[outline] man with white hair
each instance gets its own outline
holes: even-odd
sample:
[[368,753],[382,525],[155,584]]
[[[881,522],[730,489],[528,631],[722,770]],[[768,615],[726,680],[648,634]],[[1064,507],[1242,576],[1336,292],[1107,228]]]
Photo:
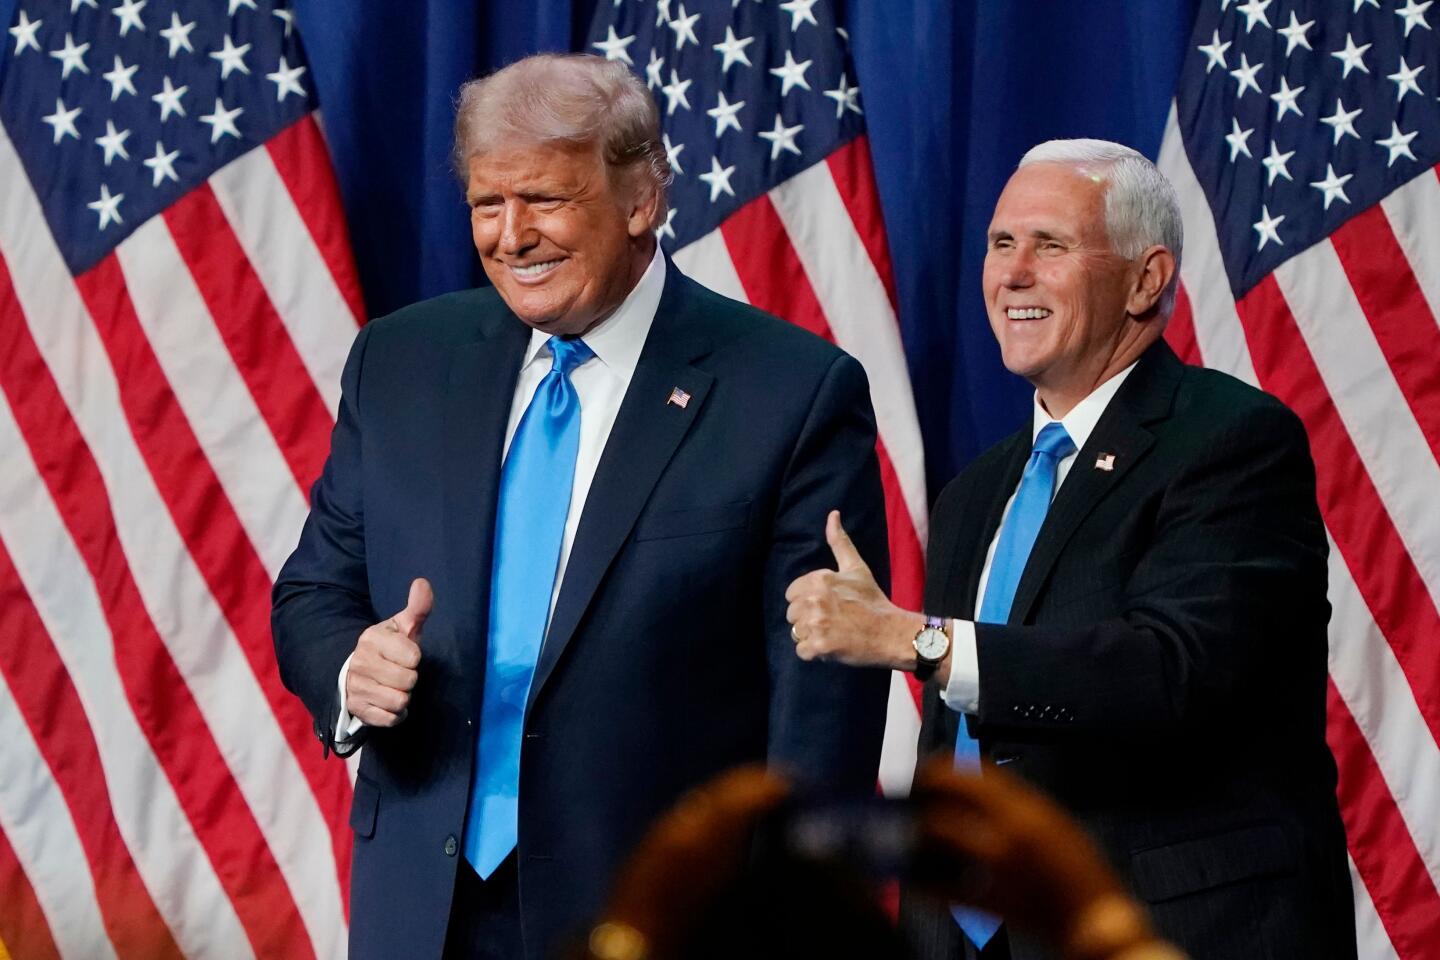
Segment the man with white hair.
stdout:
[[[954,752],[957,765],[978,768],[981,755],[1049,791],[1089,828],[1168,938],[1197,958],[1354,958],[1355,930],[1343,832],[1335,799],[1336,769],[1324,740],[1327,658],[1327,541],[1317,506],[1313,464],[1300,420],[1277,400],[1223,374],[1182,365],[1161,337],[1175,300],[1182,223],[1173,190],[1150,162],[1129,148],[1099,140],[1042,143],[1025,156],[999,198],[989,230],[983,284],[988,316],[1006,367],[1036,387],[1031,423],[982,455],[944,489],[932,512],[924,613],[901,610],[886,599],[833,513],[826,527],[839,570],[815,570],[791,584],[789,616],[799,657],[911,670],[928,681],[920,746],[924,752]],[[906,921],[926,957],[1041,958],[1038,946],[1008,936],[1001,919],[906,899]],[[1105,956],[1105,917],[1096,915],[1076,930],[1076,956]]]
[[843,503],[864,554],[884,570],[886,537],[874,422],[864,371],[849,355],[800,329],[708,291],[684,277],[656,246],[670,175],[654,101],[624,65],[589,56],[533,56],[461,89],[454,160],[467,192],[474,242],[492,287],[435,298],[366,325],[351,351],[331,451],[300,542],[275,584],[273,624],[282,679],[307,704],[325,747],[346,755],[363,742],[351,818],[355,839],[350,911],[352,957],[547,959],[599,905],[613,870],[652,819],[691,787],[736,764],[767,760],[797,777],[867,794],[875,785],[889,674],[797,661],[784,617],[786,585],[826,557],[820,534],[829,507]]

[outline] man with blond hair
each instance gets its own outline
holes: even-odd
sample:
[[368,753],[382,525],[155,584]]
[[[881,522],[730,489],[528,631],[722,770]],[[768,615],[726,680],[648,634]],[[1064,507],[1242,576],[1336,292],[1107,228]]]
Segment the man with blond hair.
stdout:
[[[798,655],[913,670],[928,680],[921,749],[953,755],[958,766],[977,768],[981,755],[1049,791],[1088,827],[1169,940],[1204,960],[1355,957],[1355,931],[1343,832],[1335,798],[1336,769],[1325,743],[1327,541],[1316,502],[1314,469],[1302,424],[1281,402],[1224,374],[1182,365],[1161,337],[1175,301],[1182,226],[1175,192],[1153,164],[1130,148],[1102,140],[1044,142],[1026,154],[998,200],[989,229],[983,284],[988,317],[1006,367],[1035,386],[1034,414],[1020,431],[983,454],[944,489],[932,512],[924,613],[891,605],[833,516],[828,531],[840,569],[812,572],[790,587]],[[1048,957],[1036,943],[1008,938],[1000,918],[926,907],[907,898],[906,917],[927,959]],[[1103,956],[1107,918],[1096,915],[1073,956]]]
[[873,419],[864,372],[851,357],[808,333],[705,290],[682,275],[656,246],[670,176],[654,101],[623,65],[584,55],[529,57],[460,91],[454,162],[465,186],[475,245],[492,286],[428,300],[365,326],[351,351],[332,448],[301,541],[275,584],[273,624],[284,682],[306,702],[325,746],[345,755],[364,743],[352,812],[351,956],[549,958],[598,905],[615,867],[650,821],[688,788],[739,762],[767,761],[797,776],[864,793],[874,789],[889,674],[795,660],[784,616],[786,584],[824,559],[824,511],[842,503],[862,552],[883,575],[886,541]]

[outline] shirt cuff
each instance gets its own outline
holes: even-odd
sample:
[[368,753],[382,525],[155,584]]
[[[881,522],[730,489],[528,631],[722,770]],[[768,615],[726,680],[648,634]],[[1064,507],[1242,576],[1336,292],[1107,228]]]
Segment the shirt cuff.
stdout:
[[352,655],[345,660],[339,673],[338,687],[339,701],[340,706],[333,738],[333,741],[337,746],[346,742],[364,725],[363,721],[351,715],[346,708],[346,683]]
[[978,714],[980,692],[977,645],[974,622],[965,620],[955,619],[950,621],[952,629],[951,663],[948,683],[939,696],[949,709],[968,714]]

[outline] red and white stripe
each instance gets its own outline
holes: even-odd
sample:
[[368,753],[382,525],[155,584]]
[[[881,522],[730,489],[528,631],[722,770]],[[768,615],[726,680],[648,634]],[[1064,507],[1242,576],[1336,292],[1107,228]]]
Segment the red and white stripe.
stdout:
[[1339,796],[1356,884],[1359,955],[1414,960],[1433,956],[1440,934],[1440,656],[1440,429],[1440,179],[1430,170],[1351,220],[1326,239],[1291,258],[1237,302],[1230,293],[1209,205],[1189,163],[1172,108],[1158,164],[1179,192],[1186,226],[1181,301],[1166,336],[1186,359],[1223,370],[1273,393],[1294,409],[1307,427],[1315,460],[1320,507],[1331,539],[1330,712],[1327,735],[1340,769]]
[[[879,432],[878,452],[887,508],[892,568],[892,597],[903,607],[919,610],[923,588],[923,547],[926,538],[928,506],[925,489],[923,448],[897,318],[893,277],[866,139],[862,137],[742,207],[715,231],[675,253],[676,263],[690,276],[725,295],[752,304],[834,342],[861,361],[868,375]],[[894,674],[880,778],[886,794],[908,791],[915,763],[919,722],[916,691],[910,677]]]
[[337,406],[340,371],[362,312],[329,158],[314,117],[307,117],[231,164],[130,235],[115,252],[77,278],[67,271],[9,137],[0,127],[0,181],[12,186],[0,211],[0,582],[0,734],[7,746],[0,789],[0,940],[15,956],[118,957],[339,957],[345,955],[350,834],[346,825],[351,785],[345,765],[323,761],[302,705],[280,686],[269,635],[267,587],[297,539]]

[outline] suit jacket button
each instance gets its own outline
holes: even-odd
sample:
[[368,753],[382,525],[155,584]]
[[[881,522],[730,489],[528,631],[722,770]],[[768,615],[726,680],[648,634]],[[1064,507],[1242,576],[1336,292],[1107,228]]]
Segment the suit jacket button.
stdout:
[[455,835],[450,835],[445,838],[443,848],[445,855],[452,857],[455,856],[458,850],[458,843]]

